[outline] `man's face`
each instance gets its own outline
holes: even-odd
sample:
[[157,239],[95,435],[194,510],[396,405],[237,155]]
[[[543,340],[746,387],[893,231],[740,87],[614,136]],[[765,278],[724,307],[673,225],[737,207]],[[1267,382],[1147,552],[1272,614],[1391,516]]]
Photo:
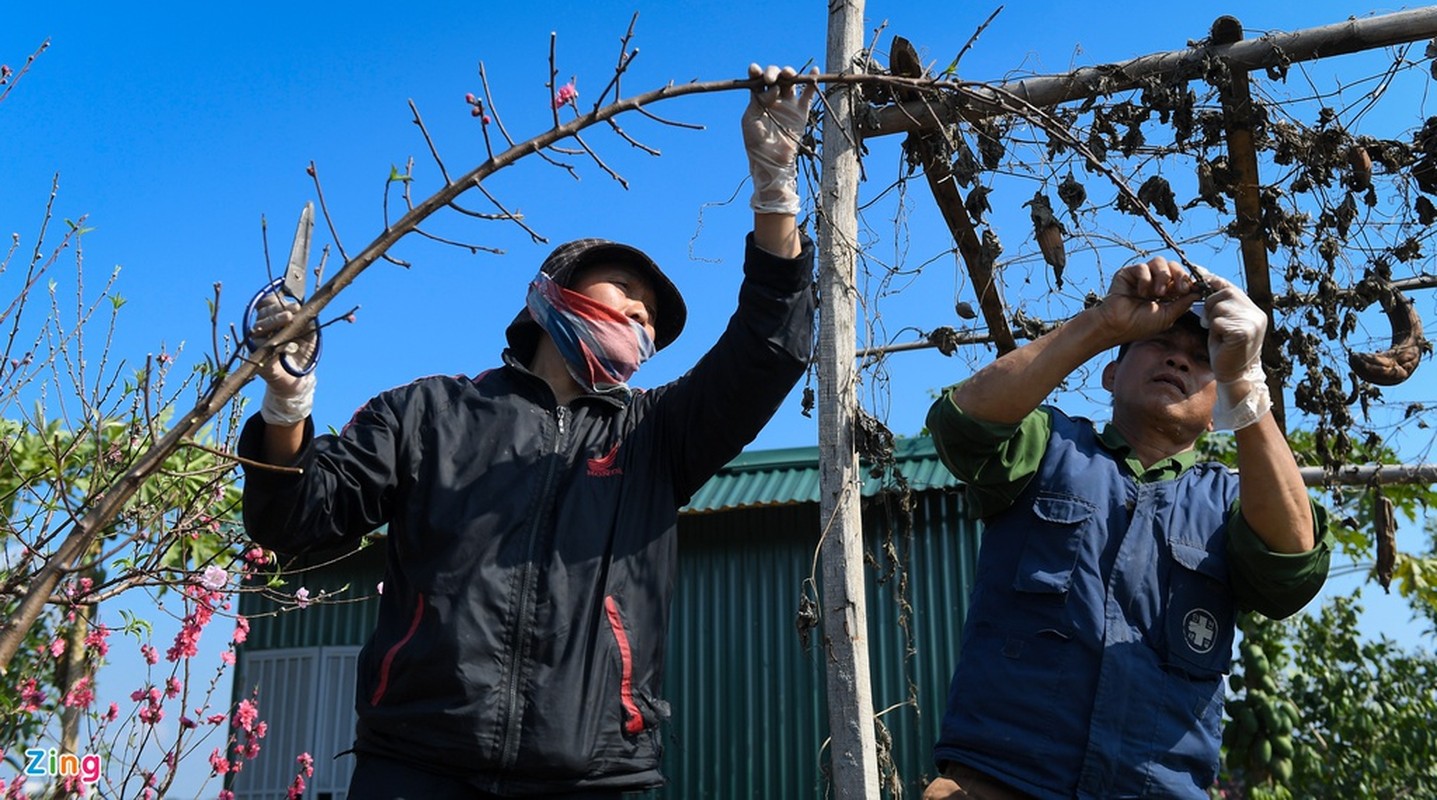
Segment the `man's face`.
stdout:
[[1156,336],[1132,343],[1123,357],[1106,368],[1103,375],[1103,386],[1113,393],[1115,417],[1121,414],[1153,415],[1155,419],[1177,422],[1203,430],[1209,426],[1216,399],[1216,388],[1209,360],[1206,336],[1187,328],[1175,327]]
[[649,281],[636,269],[621,263],[602,263],[583,268],[576,277],[570,289],[617,311],[630,319],[640,323],[652,340],[656,339],[657,297]]

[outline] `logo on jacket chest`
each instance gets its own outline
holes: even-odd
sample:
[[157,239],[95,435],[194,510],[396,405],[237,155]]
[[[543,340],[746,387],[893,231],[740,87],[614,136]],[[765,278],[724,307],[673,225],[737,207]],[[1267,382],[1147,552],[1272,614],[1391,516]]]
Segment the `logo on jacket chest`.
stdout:
[[1189,647],[1194,651],[1201,654],[1211,651],[1217,642],[1218,636],[1218,625],[1215,617],[1209,612],[1203,609],[1194,609],[1187,614],[1183,623],[1183,630]]
[[611,477],[622,476],[623,472],[622,468],[615,466],[617,455],[621,442],[616,442],[606,455],[599,457],[592,457],[587,460],[587,476],[592,477]]

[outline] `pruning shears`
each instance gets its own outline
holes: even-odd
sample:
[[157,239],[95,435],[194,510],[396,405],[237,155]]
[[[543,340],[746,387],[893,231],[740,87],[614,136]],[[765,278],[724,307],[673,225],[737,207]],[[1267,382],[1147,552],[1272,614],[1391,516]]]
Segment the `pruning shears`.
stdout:
[[[278,294],[302,303],[306,294],[308,260],[314,220],[313,202],[308,202],[302,210],[286,267],[282,276],[273,280],[253,296],[246,308],[242,322],[245,346],[253,352],[260,345],[250,335],[258,305],[266,296]],[[319,360],[321,328],[315,319],[315,350],[307,365],[297,366],[291,363],[288,353],[282,352],[279,357],[280,364],[286,372],[295,377],[302,377],[314,371]]]

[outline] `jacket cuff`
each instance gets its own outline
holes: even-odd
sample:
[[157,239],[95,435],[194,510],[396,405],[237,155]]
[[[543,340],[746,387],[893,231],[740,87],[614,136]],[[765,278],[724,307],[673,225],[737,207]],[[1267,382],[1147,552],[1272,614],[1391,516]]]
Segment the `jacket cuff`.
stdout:
[[1326,580],[1330,565],[1332,545],[1327,508],[1309,498],[1314,524],[1314,548],[1304,553],[1290,554],[1271,552],[1241,515],[1241,501],[1236,501],[1227,528],[1231,586],[1239,608],[1257,612],[1271,619],[1282,619],[1297,613],[1318,594]]
[[[259,413],[250,416],[241,431],[237,447],[237,454],[245,460],[241,465],[247,482],[270,482],[287,479],[291,477],[277,471],[268,469],[250,462],[266,463],[264,452],[264,437],[267,425]],[[308,459],[308,452],[315,435],[315,425],[312,417],[305,417],[300,459],[295,466],[303,466]]]
[[800,228],[799,233],[801,248],[800,255],[790,259],[772,254],[757,245],[752,232],[747,235],[744,268],[745,279],[783,294],[793,294],[812,284],[815,247],[810,239]]

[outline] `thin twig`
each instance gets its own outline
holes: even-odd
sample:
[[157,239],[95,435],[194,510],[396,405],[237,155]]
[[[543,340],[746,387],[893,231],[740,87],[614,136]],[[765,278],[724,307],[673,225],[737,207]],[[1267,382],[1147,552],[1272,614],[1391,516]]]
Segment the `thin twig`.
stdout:
[[4,100],[22,77],[26,74],[33,63],[50,45],[50,39],[47,37],[37,49],[34,53],[27,57],[25,64],[16,72],[12,74],[2,90],[0,90],[0,103]]
[[975,31],[960,50],[950,66],[949,70],[945,70],[945,74],[956,74],[956,70],[960,61],[963,56],[977,41],[981,35],[1004,9],[1004,6],[999,5],[979,27]]
[[551,32],[549,48],[549,78],[546,86],[549,90],[551,101],[551,107],[553,127],[557,129],[560,125],[558,112],[560,105],[557,101],[557,94],[558,88],[556,84],[557,77],[556,58],[556,42],[557,36],[556,32]]
[[219,325],[218,316],[221,298],[221,283],[216,280],[213,285],[214,298],[210,308],[210,314],[212,349],[212,355],[217,366],[222,361],[219,340]]
[[608,166],[576,132],[572,138],[581,145],[583,151],[589,155],[596,164],[615,180],[625,189],[629,188],[628,182],[620,175]]
[[[57,194],[58,182],[58,172],[52,177],[52,189],[43,215],[41,227],[28,269],[25,283],[5,311],[0,313],[0,324],[13,314],[11,342],[18,333],[20,320],[24,307],[24,302],[39,279],[58,259],[60,252],[67,247],[78,226],[67,232],[62,241],[47,258],[41,258],[44,236],[53,213],[53,203]],[[7,356],[11,349],[7,346]],[[82,216],[81,223],[86,219]]]
[[[516,143],[507,130],[492,98],[487,79],[487,75],[484,63],[480,61],[479,72],[485,99],[486,106],[495,124],[499,129],[510,149],[515,147]],[[532,152],[551,165],[567,170],[571,176],[578,180],[579,176],[573,166],[559,161],[550,156],[541,149],[535,148]],[[495,158],[491,150],[489,154],[489,162],[494,162]],[[486,128],[485,137],[487,149],[489,140]]]
[[706,126],[699,124],[682,122],[661,117],[643,107],[635,108],[636,112],[645,117],[661,124],[684,129],[700,131],[706,130]]
[[631,137],[612,119],[607,122],[611,128],[615,133],[634,147],[641,150],[650,155],[657,157],[662,155],[661,151],[642,144]]
[[[484,62],[480,61],[478,67],[479,74],[486,107],[490,114],[495,124],[499,129],[509,147],[514,146],[515,142],[503,124],[502,119],[495,106],[487,79],[487,74]],[[491,151],[489,160],[493,161],[493,156]]]
[[501,249],[485,246],[465,243],[448,239],[429,233],[418,227],[415,227],[413,232],[424,238],[443,244],[450,245],[470,250],[471,253],[476,254],[481,251],[501,255],[506,251]]
[[856,64],[853,66],[861,66],[864,73],[876,72],[873,68],[875,63],[873,60],[873,53],[876,51],[879,39],[889,23],[885,20],[873,30],[873,34],[868,47],[864,49],[861,53],[863,59],[861,65]]
[[315,284],[320,286],[323,282],[323,278],[324,272],[330,252],[330,246],[327,244],[322,247],[320,257],[314,269]]
[[342,258],[347,264],[350,260],[344,248],[336,230],[322,191],[322,186],[317,174],[315,163],[311,161],[306,170],[313,180],[323,215],[329,228],[334,245],[338,248]]
[[474,186],[492,203],[503,212],[505,218],[514,222],[530,235],[532,240],[537,243],[547,243],[548,239],[539,234],[524,223],[522,214],[515,214],[511,212],[490,193],[483,186],[479,179],[475,177]]
[[[621,76],[625,73],[629,66],[639,53],[639,49],[635,48],[632,52],[627,52],[627,46],[633,34],[633,29],[638,15],[636,11],[631,19],[629,28],[621,42],[620,54],[613,77],[595,102],[595,110],[599,107],[611,88],[613,88],[616,100],[620,95],[619,88]],[[612,118],[608,123],[614,132],[634,147],[656,157],[661,155],[660,151],[642,144],[627,134]]]
[[446,185],[452,183],[446,168],[425,125],[414,101],[409,98],[408,105],[413,115],[413,122],[419,128],[429,150],[444,179]]
[[494,214],[474,211],[461,206],[457,202],[452,202],[448,204],[450,208],[463,215],[488,221],[500,221],[513,218],[510,214]]
[[627,32],[621,38],[619,55],[615,66],[614,73],[609,82],[595,99],[593,110],[600,108],[604,104],[604,99],[612,88],[616,101],[621,95],[619,89],[621,78],[634,58],[638,55],[639,50],[628,51],[628,44],[632,39],[638,12],[634,12],[631,18]]
[[144,414],[149,441],[153,442],[158,440],[155,424],[155,420],[150,401],[152,392],[150,387],[153,365],[153,357],[147,354],[145,366],[142,372],[143,378],[142,395],[144,399]]
[[481,133],[488,159],[492,161],[494,157],[494,153],[491,140],[489,133],[489,125],[491,121],[497,118],[492,109],[488,109],[481,118]]
[[[406,198],[406,209],[412,209],[412,204],[408,202],[408,187],[412,181],[412,159],[408,167],[410,171],[402,174],[396,179],[397,168],[392,167],[390,175],[386,179],[384,189],[382,193],[382,219],[386,230],[390,228],[388,209],[388,200],[391,184],[398,182],[402,185],[402,195]],[[443,168],[441,164],[441,172]]]
[[320,329],[327,328],[340,322],[354,322],[353,315],[363,306],[356,304],[346,312],[318,325]]
[[263,259],[265,264],[267,283],[273,281],[275,277],[272,266],[268,244],[267,231],[267,220],[265,215],[261,212],[261,242]]
[[[404,182],[402,194],[405,202],[405,206],[407,210],[412,210],[414,206],[411,197],[411,192],[412,180]],[[413,175],[414,158],[412,155],[407,158],[406,165],[406,175]]]

